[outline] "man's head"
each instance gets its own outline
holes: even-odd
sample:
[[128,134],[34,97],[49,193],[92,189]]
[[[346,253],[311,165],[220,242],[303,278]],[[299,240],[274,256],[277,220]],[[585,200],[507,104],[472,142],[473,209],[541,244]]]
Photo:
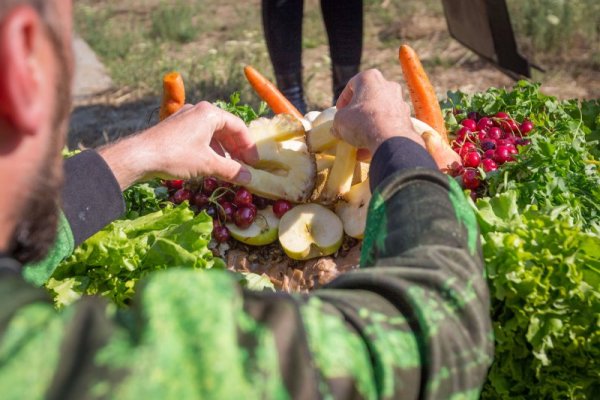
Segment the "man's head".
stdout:
[[62,162],[60,153],[65,141],[66,124],[70,106],[70,91],[73,66],[71,50],[71,0],[0,0],[0,90],[0,177],[3,189],[0,198],[0,251],[7,252],[23,262],[33,261],[42,257],[55,239],[60,187],[62,183]]

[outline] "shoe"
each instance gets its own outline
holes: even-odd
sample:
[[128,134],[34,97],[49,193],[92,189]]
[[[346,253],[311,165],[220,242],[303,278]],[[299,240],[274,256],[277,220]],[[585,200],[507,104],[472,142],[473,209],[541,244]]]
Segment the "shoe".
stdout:
[[306,114],[307,107],[304,99],[302,79],[302,73],[293,73],[281,75],[276,74],[276,80],[278,88],[283,94],[298,110],[302,115]]
[[333,94],[333,104],[335,105],[340,95],[350,79],[354,76],[359,73],[359,65],[351,65],[347,66],[339,65],[332,65]]

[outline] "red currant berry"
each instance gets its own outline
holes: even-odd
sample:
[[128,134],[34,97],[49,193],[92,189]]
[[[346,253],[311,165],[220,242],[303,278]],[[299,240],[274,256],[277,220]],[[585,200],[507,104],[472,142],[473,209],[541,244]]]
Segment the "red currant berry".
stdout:
[[494,158],[493,158],[497,165],[500,165],[512,160],[512,155],[508,146],[499,146],[495,151]]
[[469,128],[463,127],[456,131],[456,135],[457,141],[460,140],[464,140],[468,137],[470,132],[472,132],[468,129]]
[[215,206],[211,205],[207,207],[206,206],[205,211],[211,218],[216,219],[218,214],[216,209]]
[[500,139],[502,137],[502,133],[503,133],[501,129],[497,127],[493,127],[488,129],[488,138],[496,140]]
[[189,201],[191,197],[191,192],[186,189],[182,188],[181,188],[174,193],[173,198],[173,202],[176,204],[180,204],[184,202],[185,201]]
[[476,145],[470,142],[465,142],[460,149],[459,154],[462,157],[464,157],[464,155],[470,152],[476,151],[477,150]]
[[241,187],[236,191],[235,196],[233,201],[235,205],[239,207],[242,206],[246,206],[252,204],[253,198],[252,194],[245,188]]
[[488,133],[487,129],[481,129],[477,134],[477,139],[481,142],[487,139],[488,137]]
[[222,203],[220,208],[218,208],[220,217],[225,221],[227,222],[231,222],[233,220],[233,216],[236,209],[234,205],[229,202],[225,201]]
[[480,119],[477,124],[477,129],[481,130],[486,129],[492,128],[493,126],[493,122],[490,118],[486,117],[484,117]]
[[215,240],[219,243],[223,243],[228,241],[230,238],[230,234],[229,229],[225,226],[215,225],[213,229],[213,236]]
[[269,204],[269,200],[266,199],[266,198],[259,196],[253,196],[253,202],[257,209],[262,210],[266,208]]
[[483,159],[481,164],[485,172],[488,172],[497,170],[497,165],[495,161],[490,158],[485,158],[487,159]]
[[482,158],[485,159],[493,159],[495,156],[495,151],[494,149],[490,149],[485,151]]
[[512,140],[506,138],[504,139],[500,139],[496,141],[496,145],[499,147],[500,146],[512,146],[513,144]]
[[256,217],[256,207],[244,206],[237,209],[234,213],[234,221],[237,226],[243,229],[249,227],[253,222]]
[[524,120],[521,124],[519,128],[521,134],[526,135],[530,133],[534,127],[534,125],[531,121],[527,120]]
[[497,144],[496,140],[487,138],[489,139],[482,140],[481,143],[481,147],[483,151],[491,150],[495,149]]
[[466,119],[461,122],[461,124],[462,126],[470,130],[471,131],[476,131],[477,129],[477,123],[475,120],[471,119]]
[[218,187],[218,181],[216,178],[208,176],[203,179],[202,191],[206,194],[209,195],[213,193]]
[[191,203],[196,206],[196,207],[201,208],[205,206],[209,203],[209,197],[205,194],[201,192],[196,192],[198,193],[194,194],[191,200]]
[[478,174],[477,170],[473,169],[466,169],[462,176],[463,184],[465,188],[469,189],[474,190],[478,188],[480,184],[479,174]]
[[277,218],[280,218],[293,207],[291,203],[290,202],[286,200],[280,199],[275,202],[273,206],[273,211]]
[[514,133],[518,132],[519,128],[517,124],[514,120],[510,119],[501,122],[501,127],[507,134],[510,133]]
[[174,180],[169,180],[165,181],[165,185],[168,189],[173,190],[177,190],[182,189],[184,184],[184,180],[180,179],[172,179]]
[[478,167],[481,161],[481,157],[479,153],[475,151],[466,154],[463,158],[463,162],[465,167],[469,167],[474,168]]

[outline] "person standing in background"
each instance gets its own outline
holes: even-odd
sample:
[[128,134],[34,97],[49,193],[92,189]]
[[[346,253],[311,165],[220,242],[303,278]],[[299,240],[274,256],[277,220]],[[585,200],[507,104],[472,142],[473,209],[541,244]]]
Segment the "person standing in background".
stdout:
[[[282,92],[298,109],[302,114],[306,113],[302,76],[302,21],[304,4],[304,0],[262,0],[262,16],[265,38],[271,61],[274,69],[277,86]],[[332,72],[333,88],[333,100],[334,104],[349,80],[359,72],[362,49],[363,25],[363,7],[362,0],[320,0],[321,8],[329,42]]]

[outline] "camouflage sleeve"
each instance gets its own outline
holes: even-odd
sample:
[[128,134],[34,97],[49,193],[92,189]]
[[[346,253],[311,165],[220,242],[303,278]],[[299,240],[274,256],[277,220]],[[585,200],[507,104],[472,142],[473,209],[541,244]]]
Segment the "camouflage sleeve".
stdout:
[[4,306],[0,316],[0,391],[6,399],[38,398],[213,399],[358,399],[477,398],[491,360],[492,346],[487,290],[485,285],[475,219],[457,185],[443,175],[423,168],[388,173],[374,191],[363,249],[363,268],[338,278],[327,287],[306,296],[242,291],[228,272],[173,269],[153,274],[145,280],[131,309],[118,310],[93,297],[57,313],[41,292],[13,276],[0,276],[0,300]]

